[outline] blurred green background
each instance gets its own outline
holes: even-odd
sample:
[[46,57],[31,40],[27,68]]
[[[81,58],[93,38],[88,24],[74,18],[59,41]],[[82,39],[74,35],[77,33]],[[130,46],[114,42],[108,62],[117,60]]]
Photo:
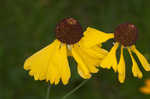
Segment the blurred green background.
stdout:
[[[24,60],[40,49],[52,42],[55,38],[54,30],[57,23],[62,19],[66,17],[71,16],[79,20],[84,29],[89,26],[102,30],[106,32],[113,32],[115,27],[119,24],[126,22],[130,22],[134,24],[138,27],[139,33],[139,37],[137,43],[137,47],[147,58],[150,62],[150,45],[149,47],[150,39],[150,10],[149,6],[150,2],[149,0],[0,0],[0,99],[45,99],[48,85],[45,81],[36,81],[28,75],[28,72],[23,69]],[[124,84],[120,84],[117,79],[117,74],[110,70],[105,70],[100,68],[100,72],[92,77],[88,82],[72,95],[67,98],[70,99],[150,99],[150,95],[145,95],[139,92],[139,88],[144,84],[144,79],[150,78],[150,73],[144,71],[141,65],[139,65],[144,75],[142,80],[136,79],[138,78],[133,78],[131,71],[131,60],[128,54],[126,54],[126,66],[127,64],[126,80]],[[72,77],[69,84],[66,87],[61,84],[57,86],[52,86],[50,95],[50,99],[59,99],[74,88],[84,80],[79,77],[76,71],[76,63],[70,58],[70,62],[72,70]],[[104,45],[107,49],[112,47],[112,41],[111,41]]]

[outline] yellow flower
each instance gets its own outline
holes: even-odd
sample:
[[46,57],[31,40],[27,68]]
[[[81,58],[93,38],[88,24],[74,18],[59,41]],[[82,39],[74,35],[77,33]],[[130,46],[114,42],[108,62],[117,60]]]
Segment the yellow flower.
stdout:
[[[137,39],[137,29],[133,24],[125,23],[126,24],[121,24],[116,28],[114,33],[105,33],[101,31],[92,28],[88,28],[85,32],[88,32],[85,34],[91,34],[91,36],[89,37],[92,37],[90,41],[90,38],[84,38],[87,42],[83,45],[86,47],[97,45],[97,44],[102,43],[109,39],[114,38],[115,41],[114,46],[113,46],[108,54],[102,62],[100,63],[101,67],[110,69],[112,67],[115,72],[118,72],[118,78],[121,83],[123,83],[125,79],[125,63],[123,54],[123,50],[125,47],[128,51],[131,57],[132,63],[132,72],[134,77],[142,78],[143,75],[138,66],[132,54],[132,52],[136,54],[136,55],[140,61],[143,67],[146,71],[150,71],[150,65],[146,59],[136,48],[135,43]],[[116,53],[116,52],[118,48],[120,44],[121,46],[121,54],[120,58],[119,63],[117,62]]]
[[24,64],[24,68],[25,70],[29,70],[29,75],[34,76],[34,79],[37,80],[43,80],[50,81],[51,84],[53,84],[57,85],[60,81],[61,80],[65,86],[67,84],[71,76],[71,72],[69,66],[67,58],[67,56],[72,56],[76,61],[78,66],[77,67],[78,72],[81,77],[85,79],[89,79],[91,77],[91,73],[95,73],[98,72],[97,65],[98,67],[99,62],[108,52],[105,50],[96,45],[89,48],[87,48],[83,47],[84,42],[86,42],[83,38],[89,37],[90,35],[85,34],[87,33],[83,33],[82,28],[78,21],[73,18],[69,17],[70,18],[66,18],[59,23],[56,27],[55,34],[56,32],[56,40],[53,41],[52,44],[49,45],[36,53],[27,59]]
[[146,94],[150,94],[150,79],[147,79],[145,82],[145,86],[141,87],[140,90],[142,93]]

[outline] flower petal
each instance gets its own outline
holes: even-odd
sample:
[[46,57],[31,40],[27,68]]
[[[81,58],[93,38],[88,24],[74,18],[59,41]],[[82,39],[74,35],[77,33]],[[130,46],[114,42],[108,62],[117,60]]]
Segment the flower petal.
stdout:
[[34,54],[30,57],[27,59],[26,60],[24,64],[24,69],[26,70],[30,70],[29,74],[32,76],[34,76],[35,80],[42,80],[46,79],[47,70],[49,61],[50,61],[50,57],[53,56],[54,53],[53,53],[56,46],[58,46],[60,44],[56,39],[54,42],[41,50]]
[[[90,48],[89,49],[90,51],[91,49],[93,50],[89,52],[91,52],[91,55],[102,58],[102,59],[106,56],[108,55],[108,51],[104,49],[99,46],[94,46]],[[88,53],[89,53],[88,49],[87,49],[84,49],[88,51]]]
[[118,66],[118,71],[119,75],[118,78],[121,84],[122,83],[123,83],[125,79],[125,63],[123,53],[123,46],[121,46],[121,53],[120,60]]
[[109,68],[108,69],[112,67],[116,73],[117,69],[117,64],[116,51],[119,45],[120,44],[116,42],[108,54],[104,59],[105,60],[102,60],[101,64],[100,62],[101,67],[105,68]]
[[91,78],[91,75],[85,75],[85,74],[82,68],[81,67],[83,66],[78,65],[77,68],[79,74],[82,78],[87,79]]
[[55,82],[56,86],[59,82],[61,78],[64,84],[67,84],[71,74],[70,75],[70,71],[67,59],[66,45],[59,46],[61,45],[59,41],[57,40],[54,41],[54,42],[41,50],[30,57],[25,61],[24,68],[26,70],[30,70],[29,74],[32,76],[34,76],[35,80],[45,80],[49,81],[50,79],[51,84],[54,84]]
[[136,54],[141,63],[143,67],[146,71],[150,71],[150,65],[144,56],[136,49],[135,45],[133,45],[132,47],[131,45],[131,50]]
[[[112,38],[114,38],[114,34],[112,33],[105,33],[103,32],[90,27],[88,27],[86,31],[84,33],[84,37],[81,39],[85,42],[83,42],[85,47],[88,47],[86,48],[94,46],[95,45],[100,44],[107,41],[108,40]],[[82,43],[81,41],[80,43]]]
[[67,84],[69,80],[71,75],[69,66],[67,58],[67,49],[65,44],[62,44],[60,48],[55,49],[55,50],[54,54],[55,53],[51,58],[51,62],[49,64],[48,71],[47,80],[50,80],[52,85],[54,82],[57,86],[58,82],[59,84],[60,78],[65,86]]
[[84,48],[80,47],[78,48],[79,50],[79,54],[80,54],[82,59],[88,68],[91,73],[97,73],[98,71],[98,69],[96,68],[99,64],[99,63],[102,59],[104,56],[104,55],[98,52],[98,48],[96,52],[94,48]]
[[131,57],[133,65],[132,66],[132,72],[134,77],[142,78],[143,76],[143,75],[138,66],[133,56],[130,48],[128,48],[129,53]]
[[[78,72],[80,75],[82,77],[86,79],[90,78],[91,76],[89,69],[87,65],[88,64],[84,62],[86,61],[84,61],[82,56],[84,55],[82,54],[81,54],[79,46],[75,44],[72,48],[72,55],[76,61],[78,65]],[[88,59],[88,58],[87,57],[87,59]]]
[[[63,46],[61,52],[60,57],[62,57],[62,63],[60,64],[61,68],[60,70],[61,74],[61,78],[64,85],[66,85],[68,83],[69,79],[71,76],[71,74],[68,61],[67,58],[67,51],[66,53],[67,49],[66,51],[66,46]],[[58,62],[58,61],[57,60],[57,62]]]

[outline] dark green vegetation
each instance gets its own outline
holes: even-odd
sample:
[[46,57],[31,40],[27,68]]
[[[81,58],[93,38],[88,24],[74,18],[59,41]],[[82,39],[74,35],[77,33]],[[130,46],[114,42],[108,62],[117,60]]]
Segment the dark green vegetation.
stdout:
[[[130,22],[136,25],[139,32],[138,39],[136,44],[138,49],[147,57],[150,63],[150,45],[149,47],[150,39],[150,13],[149,8],[150,0],[0,0],[0,99],[45,99],[46,95],[47,85],[44,81],[34,81],[33,78],[28,75],[28,72],[23,70],[23,64],[25,59],[40,49],[52,42],[55,38],[54,30],[57,23],[59,21],[65,17],[72,16],[79,20],[84,29],[88,26],[91,26],[102,30],[106,32],[112,32],[118,24],[126,22]],[[110,70],[105,70],[100,68],[100,72],[91,79],[82,87],[78,91],[71,95],[68,99],[149,99],[150,97],[139,92],[138,88],[144,84],[143,80],[149,77],[150,73],[144,71],[141,65],[139,65],[144,74],[144,77],[141,81],[133,77],[131,73],[131,60],[127,52],[125,53],[127,69],[126,76],[126,80],[124,84],[119,84],[117,80],[117,74]],[[60,85],[52,87],[50,97],[53,97],[50,99],[61,99],[61,97],[67,93],[84,80],[79,77],[76,71],[76,63],[70,58],[70,62],[72,70],[72,77],[70,83],[66,86]],[[103,46],[108,49],[112,47],[112,40]]]

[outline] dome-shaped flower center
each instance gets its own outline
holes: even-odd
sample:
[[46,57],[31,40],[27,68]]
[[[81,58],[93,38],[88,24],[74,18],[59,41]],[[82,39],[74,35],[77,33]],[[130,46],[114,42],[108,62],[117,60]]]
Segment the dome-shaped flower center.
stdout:
[[127,23],[123,24],[121,24],[115,29],[114,36],[115,41],[120,43],[125,46],[130,46],[136,43],[137,37],[138,33],[137,35],[138,32],[136,27],[135,26],[135,25]]
[[81,38],[83,35],[83,31],[81,26],[79,22],[75,19],[71,17],[67,18],[66,18],[61,21],[59,21],[61,22],[57,24],[55,32],[56,34],[56,38],[62,42],[62,43],[71,44],[77,43]]

